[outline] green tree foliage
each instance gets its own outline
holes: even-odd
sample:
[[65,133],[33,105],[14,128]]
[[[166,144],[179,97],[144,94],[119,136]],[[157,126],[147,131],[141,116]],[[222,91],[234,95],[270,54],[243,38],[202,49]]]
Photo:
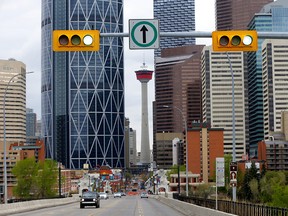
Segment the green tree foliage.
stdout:
[[36,188],[37,190],[33,192],[37,195],[37,198],[42,198],[55,196],[55,190],[54,188],[57,183],[58,173],[57,164],[58,163],[52,160],[46,160],[43,162],[39,162],[39,169],[38,174],[36,180]]
[[45,160],[45,162],[36,162],[34,158],[28,158],[18,162],[13,168],[12,171],[13,175],[17,178],[17,185],[14,187],[13,192],[16,196],[23,199],[40,198],[47,198],[53,196],[55,196],[56,192],[54,189],[57,182],[58,171],[56,162],[51,160]]
[[12,170],[12,174],[17,178],[17,186],[13,188],[13,193],[18,197],[26,199],[31,197],[32,189],[34,185],[36,178],[38,170],[38,165],[35,161],[35,158],[27,158],[27,159],[19,161],[13,168]]
[[[252,162],[250,169],[246,169],[246,171],[244,175],[243,181],[239,187],[238,199],[239,198],[243,200],[252,201],[254,201],[252,200],[257,198],[252,196],[254,195],[253,194],[250,186],[250,182],[254,179],[257,181],[259,181],[259,176],[257,172],[257,168],[256,167],[255,162]],[[253,188],[255,194],[257,194],[255,190],[257,189]],[[251,184],[254,186],[256,185],[255,182]],[[257,186],[258,188],[258,184],[257,182]]]
[[[269,171],[265,174],[265,176],[260,180],[261,200],[262,202],[273,206],[284,207],[281,203],[281,201],[280,200],[285,198],[285,190],[287,193],[286,186],[286,177],[284,173],[285,172]],[[288,203],[288,200],[285,201]]]

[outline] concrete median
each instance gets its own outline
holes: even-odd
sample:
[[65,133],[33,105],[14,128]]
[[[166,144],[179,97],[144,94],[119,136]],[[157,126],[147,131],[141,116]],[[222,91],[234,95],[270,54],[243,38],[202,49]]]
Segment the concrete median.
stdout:
[[79,195],[78,197],[74,196],[76,197],[63,198],[59,199],[46,199],[29,201],[23,202],[19,202],[8,204],[4,204],[0,205],[1,210],[0,212],[0,216],[19,213],[24,212],[30,211],[38,209],[56,206],[68,204],[79,201]]

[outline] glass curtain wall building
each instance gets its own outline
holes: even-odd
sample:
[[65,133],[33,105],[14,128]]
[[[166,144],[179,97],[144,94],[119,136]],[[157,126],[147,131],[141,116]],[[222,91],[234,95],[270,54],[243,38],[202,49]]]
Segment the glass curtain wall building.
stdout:
[[[248,53],[248,86],[249,108],[249,133],[250,141],[249,145],[250,151],[250,157],[257,156],[257,143],[264,139],[264,126],[263,103],[263,96],[262,63],[262,54],[261,47],[264,39],[258,39],[258,51],[254,52]],[[288,32],[288,2],[283,0],[278,0],[278,1],[265,5],[261,11],[254,16],[249,25],[249,29],[254,29],[258,31],[263,31],[267,32],[271,31],[276,32]]]
[[124,104],[123,39],[118,37],[103,37],[100,41],[100,50],[96,52],[53,52],[51,35],[54,30],[90,30],[97,29],[102,33],[123,32],[123,0],[42,0],[42,84],[41,88],[42,96],[42,134],[45,141],[47,157],[54,159],[71,169],[82,169],[84,164],[88,164],[90,169],[103,165],[108,165],[112,167],[124,167]]
[[[178,32],[191,31],[195,31],[195,0],[154,0],[154,18],[160,20],[159,28],[160,26],[160,32]],[[187,45],[195,44],[195,38],[187,37],[188,38],[182,37],[178,38],[168,37],[164,37],[160,39],[160,49],[155,50],[155,56],[160,56],[161,49]]]

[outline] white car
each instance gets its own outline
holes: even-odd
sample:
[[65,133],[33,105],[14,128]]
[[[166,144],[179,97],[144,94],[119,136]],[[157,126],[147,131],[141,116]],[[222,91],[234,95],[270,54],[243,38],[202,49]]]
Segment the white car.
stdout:
[[121,198],[122,197],[121,192],[118,192],[114,193],[114,198]]
[[108,199],[109,198],[107,193],[105,192],[100,192],[99,195],[100,195],[100,199]]

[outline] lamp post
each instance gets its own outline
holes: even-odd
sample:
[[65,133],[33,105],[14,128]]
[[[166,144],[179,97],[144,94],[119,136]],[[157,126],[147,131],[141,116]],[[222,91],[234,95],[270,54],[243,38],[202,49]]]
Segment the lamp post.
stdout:
[[[21,73],[17,74],[16,74],[10,78],[10,79],[6,86],[4,95],[3,104],[3,126],[4,148],[4,203],[7,204],[8,186],[7,183],[7,158],[6,139],[6,99],[7,91],[10,85],[10,84],[15,77],[19,76],[23,76],[23,74]],[[32,72],[26,72],[25,74],[34,73]]]
[[[182,117],[182,119],[184,123],[185,127],[186,143],[186,196],[188,197],[189,182],[188,181],[188,137],[187,122],[186,117],[185,119],[184,114],[182,110],[176,106],[173,106],[173,108],[174,108],[180,112]],[[170,106],[166,105],[162,106],[166,108],[171,108]]]

